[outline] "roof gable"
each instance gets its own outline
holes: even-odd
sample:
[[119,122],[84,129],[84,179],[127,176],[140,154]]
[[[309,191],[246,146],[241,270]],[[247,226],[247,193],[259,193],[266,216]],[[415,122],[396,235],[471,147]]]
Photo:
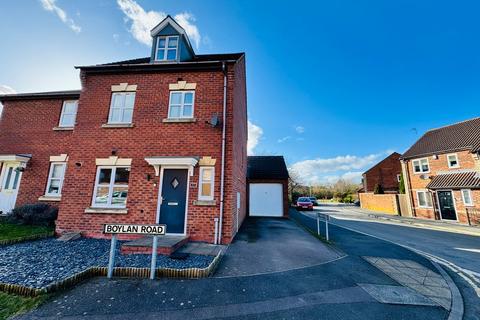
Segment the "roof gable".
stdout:
[[[394,152],[382,160],[366,171],[362,174],[366,174],[375,169],[381,166],[387,161],[391,159],[395,159],[395,160],[399,161],[399,160],[401,156],[399,153],[395,152]],[[399,165],[400,167],[400,162]]]
[[427,131],[421,138],[402,155],[402,159],[409,159],[422,156],[428,156],[433,154],[450,152],[464,150],[468,150],[472,152],[480,152],[480,117],[478,117],[443,127]]
[[155,27],[151,30],[152,42],[152,50],[150,62],[156,62],[156,57],[155,52],[156,52],[158,37],[161,36],[170,36],[175,35],[179,36],[179,41],[177,49],[178,50],[177,57],[176,61],[182,61],[193,60],[195,56],[195,53],[185,30],[168,14],[167,17],[163,20]]

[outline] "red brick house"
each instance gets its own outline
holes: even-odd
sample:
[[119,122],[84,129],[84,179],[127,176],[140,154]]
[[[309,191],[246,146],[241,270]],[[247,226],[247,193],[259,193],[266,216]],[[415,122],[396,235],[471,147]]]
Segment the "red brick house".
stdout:
[[480,209],[480,118],[472,119],[428,131],[411,147],[401,157],[403,173],[405,180],[406,192],[410,207],[410,215],[422,218],[455,221],[468,224],[470,218],[470,223],[480,223],[478,213]]
[[385,193],[398,193],[399,189],[399,184],[402,171],[400,161],[400,153],[394,152],[362,174],[362,183],[363,185],[362,192],[370,193],[374,192],[375,186],[380,185]]
[[230,243],[246,215],[247,123],[245,59],[244,53],[196,55],[185,32],[170,16],[152,30],[152,48],[150,57],[96,65],[75,67],[80,70],[81,90],[0,96],[4,108],[0,123],[0,162],[1,166],[0,213],[6,214],[15,206],[31,203],[44,202],[58,206],[57,234],[74,231],[90,237],[102,237],[102,223],[159,223],[167,225],[167,234],[184,235],[195,241]]

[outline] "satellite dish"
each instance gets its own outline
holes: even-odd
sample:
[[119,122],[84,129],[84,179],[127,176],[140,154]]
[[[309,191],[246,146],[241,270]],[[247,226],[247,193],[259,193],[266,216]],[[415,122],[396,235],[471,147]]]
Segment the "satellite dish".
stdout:
[[219,125],[220,121],[218,115],[219,114],[214,114],[214,116],[213,114],[209,123],[212,127],[215,127]]
[[426,174],[422,174],[421,176],[420,174],[420,179],[425,180],[429,178],[430,177]]

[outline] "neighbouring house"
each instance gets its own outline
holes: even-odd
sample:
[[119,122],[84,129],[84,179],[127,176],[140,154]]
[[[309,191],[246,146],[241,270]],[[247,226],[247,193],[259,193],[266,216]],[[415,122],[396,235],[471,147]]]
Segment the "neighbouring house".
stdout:
[[247,180],[248,186],[248,201],[249,215],[259,217],[288,217],[288,182],[289,176],[287,167],[283,156],[248,156]]
[[4,107],[0,123],[0,161],[1,165],[0,214],[6,214],[16,206],[30,203],[43,202],[57,206],[60,210],[56,226],[57,233],[80,232],[87,237],[102,237],[102,223],[167,224],[167,234],[187,237],[191,240],[225,244],[231,241],[246,215],[247,123],[245,53],[221,54],[195,54],[185,31],[175,20],[168,16],[151,31],[152,45],[150,57],[80,67],[81,90],[23,94],[1,95],[0,100]]
[[399,193],[399,184],[401,177],[402,170],[400,162],[400,153],[394,152],[362,174],[362,188],[360,192],[373,193],[377,184],[382,188],[385,193]]
[[402,155],[401,160],[407,196],[410,206],[410,215],[422,218],[447,220],[468,223],[470,214],[466,213],[477,213],[480,208],[480,117],[428,131],[411,147]]

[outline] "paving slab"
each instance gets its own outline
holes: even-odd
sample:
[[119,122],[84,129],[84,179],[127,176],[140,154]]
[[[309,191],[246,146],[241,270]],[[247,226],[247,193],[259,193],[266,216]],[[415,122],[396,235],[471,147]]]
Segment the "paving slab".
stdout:
[[358,285],[367,292],[374,298],[378,301],[382,303],[392,304],[415,305],[436,306],[436,303],[422,295],[411,289],[406,287],[400,286],[383,285],[363,284]]

